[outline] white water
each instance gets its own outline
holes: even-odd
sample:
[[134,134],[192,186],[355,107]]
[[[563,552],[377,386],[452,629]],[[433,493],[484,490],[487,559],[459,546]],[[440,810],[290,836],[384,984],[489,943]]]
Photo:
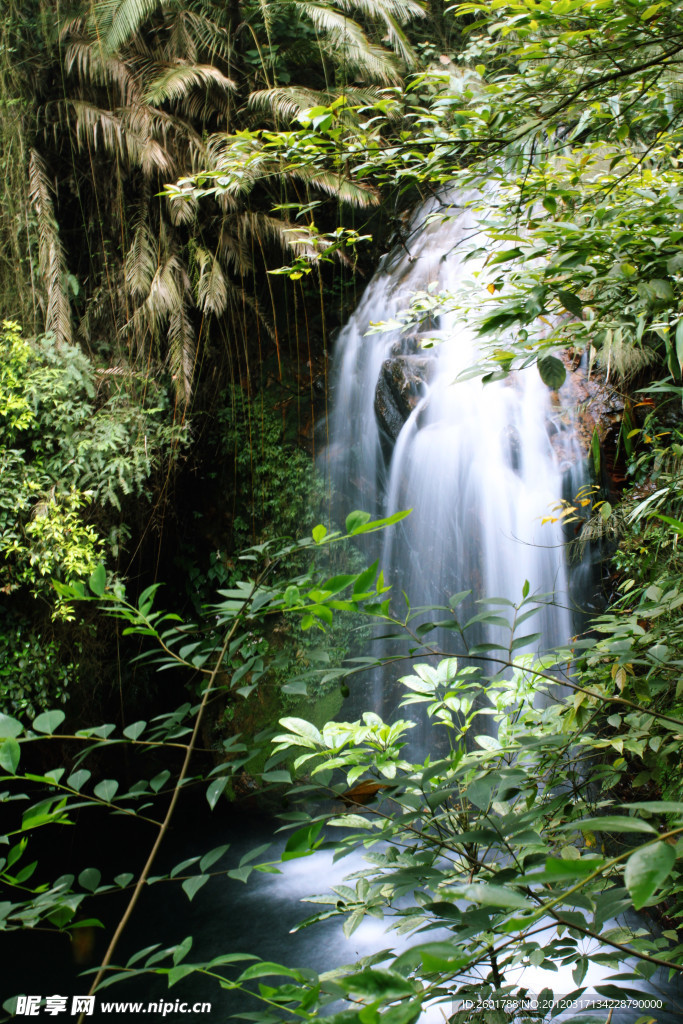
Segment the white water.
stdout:
[[[460,609],[460,622],[483,610],[473,602],[487,597],[519,601],[526,580],[532,593],[553,595],[549,604],[522,632],[541,632],[545,649],[566,642],[573,631],[561,524],[540,524],[563,494],[563,475],[571,466],[561,465],[548,436],[557,429],[549,392],[534,365],[503,380],[484,385],[479,376],[460,381],[455,378],[481,358],[475,332],[451,312],[421,331],[421,339],[438,334],[439,344],[415,354],[415,341],[399,330],[367,334],[371,322],[390,321],[409,306],[413,293],[431,288],[457,294],[467,288],[474,303],[490,298],[483,279],[476,278],[481,262],[462,262],[467,252],[483,244],[473,211],[451,209],[424,227],[431,208],[422,208],[414,220],[407,246],[386,258],[337,341],[328,458],[337,511],[359,507],[384,516],[409,507],[413,512],[402,524],[387,531],[380,563],[397,596],[405,590],[413,607],[432,604],[446,605],[451,594],[471,589],[473,595]],[[407,356],[406,366],[426,358],[433,360],[418,402],[393,443],[379,425],[375,409],[375,391],[386,361],[398,355]],[[501,640],[491,628],[476,627],[467,635],[470,643]],[[580,461],[577,443],[565,434],[562,450]],[[383,703],[378,681],[373,699],[377,710],[389,712]]]

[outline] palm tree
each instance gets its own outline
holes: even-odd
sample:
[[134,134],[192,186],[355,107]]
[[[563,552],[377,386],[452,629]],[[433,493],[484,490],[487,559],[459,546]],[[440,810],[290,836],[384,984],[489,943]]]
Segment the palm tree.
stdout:
[[[328,177],[302,174],[286,183],[268,167],[239,194],[200,204],[158,198],[164,183],[220,164],[227,132],[244,125],[267,124],[345,87],[357,101],[371,100],[376,86],[398,81],[400,65],[413,59],[402,25],[423,12],[416,0],[231,0],[226,5],[213,0],[106,0],[81,5],[54,30],[54,11],[47,0],[34,0],[33,21],[41,33],[40,59],[30,60],[30,32],[22,39],[27,58],[21,82],[13,71],[12,88],[22,87],[25,108],[20,134],[28,180],[27,197],[38,245],[28,245],[36,303],[59,344],[77,336],[97,357],[144,367],[166,365],[171,372],[180,401],[188,402],[197,370],[197,337],[220,333],[233,368],[244,362],[254,330],[275,333],[273,309],[266,313],[271,291],[254,274],[273,246],[297,246],[288,221],[271,209],[289,195],[340,194],[339,183]],[[357,204],[374,201],[370,190],[346,182],[340,199]],[[310,85],[304,90],[293,82],[299,67],[305,67]]]

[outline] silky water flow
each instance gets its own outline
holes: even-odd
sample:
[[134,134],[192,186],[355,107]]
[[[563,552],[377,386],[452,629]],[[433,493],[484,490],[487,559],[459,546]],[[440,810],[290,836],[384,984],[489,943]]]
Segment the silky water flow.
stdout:
[[[480,375],[465,374],[481,357],[479,338],[461,315],[447,313],[412,327],[379,331],[370,324],[395,323],[417,293],[427,301],[442,291],[477,305],[489,294],[477,275],[482,260],[464,260],[480,243],[476,211],[433,205],[419,210],[405,244],[385,259],[336,343],[332,406],[326,463],[337,516],[357,507],[381,516],[411,508],[408,518],[386,531],[379,557],[397,614],[406,613],[405,593],[412,607],[446,605],[453,594],[472,591],[456,611],[461,623],[494,607],[476,603],[496,598],[518,603],[526,580],[531,594],[544,595],[542,609],[522,632],[542,634],[534,649],[547,649],[567,642],[574,628],[562,522],[542,524],[569,485],[576,487],[581,476],[581,457],[569,409],[562,413],[534,365],[496,381],[484,384]],[[353,702],[390,718],[400,697],[386,670],[378,671]],[[480,623],[467,630],[468,646],[487,642],[508,645],[511,635],[502,628]],[[439,630],[429,633],[430,644],[439,651],[458,654],[454,631]],[[418,753],[426,753],[425,723],[420,722],[411,743]]]
[[[447,606],[451,595],[472,591],[455,612],[462,624],[481,611],[505,612],[505,604],[481,604],[496,598],[519,603],[526,581],[541,608],[521,632],[541,635],[520,650],[545,651],[566,644],[586,620],[592,571],[587,557],[569,569],[563,524],[552,511],[563,497],[572,499],[584,482],[585,463],[570,402],[548,390],[535,365],[485,384],[480,373],[466,373],[482,359],[481,342],[463,314],[479,307],[488,296],[480,259],[464,259],[469,252],[487,247],[478,229],[476,209],[434,202],[417,211],[404,242],[385,258],[336,342],[328,446],[324,461],[337,520],[356,507],[382,517],[410,508],[410,516],[386,531],[372,558],[378,557],[398,616],[406,612],[405,593],[413,608],[428,605]],[[393,721],[404,692],[394,679],[410,670],[390,665],[374,672],[370,683],[359,681],[341,713],[351,720],[368,708]],[[555,973],[527,967],[516,981],[534,991],[568,992],[575,988],[567,967]],[[636,983],[645,996],[664,997],[670,1007],[655,1018],[664,1023],[680,1019],[681,993],[658,975],[649,982]],[[418,719],[406,751],[415,758],[437,753],[424,718]],[[509,643],[510,632],[481,622],[468,631],[467,644]],[[430,300],[442,292],[455,296],[459,312],[429,317]],[[427,636],[436,651],[460,654],[452,631],[435,630]],[[416,295],[426,312],[421,323],[402,328],[402,316]],[[613,1024],[633,1024],[639,1012],[619,1010],[609,1018]],[[605,976],[594,963],[583,983],[591,991]],[[444,1019],[437,1007],[426,1009],[420,1024]],[[373,652],[378,655],[397,653],[376,639]],[[411,717],[414,706],[401,709],[401,718]],[[424,619],[444,619],[444,614],[425,613]]]

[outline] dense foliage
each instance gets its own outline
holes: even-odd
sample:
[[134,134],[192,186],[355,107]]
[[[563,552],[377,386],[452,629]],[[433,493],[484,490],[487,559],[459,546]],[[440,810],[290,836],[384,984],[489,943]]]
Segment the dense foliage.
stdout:
[[[579,994],[591,963],[612,974],[599,993],[626,1000],[657,967],[681,974],[681,801],[683,536],[683,296],[681,143],[683,6],[645,0],[528,0],[449,4],[440,0],[229,0],[120,0],[59,6],[11,1],[1,17],[0,126],[6,187],[0,207],[2,328],[0,339],[0,698],[0,769],[8,797],[0,922],[6,931],[70,932],[89,926],[89,899],[130,891],[131,898],[92,987],[151,973],[180,986],[195,975],[252,999],[257,1021],[330,1019],[338,1024],[413,1024],[427,1004],[440,1003],[454,1024],[506,1024],[523,992],[509,980],[512,967],[569,965]],[[404,211],[426,196],[439,219],[468,204],[478,210],[488,244],[471,253],[475,271],[467,294],[420,294],[401,319],[406,328],[450,310],[475,325],[482,338],[482,361],[469,371],[494,380],[532,362],[552,389],[566,377],[561,349],[622,391],[625,412],[609,459],[592,440],[593,489],[564,501],[562,516],[601,563],[610,605],[570,647],[540,661],[518,653],[529,641],[518,629],[540,606],[526,588],[516,606],[492,598],[476,618],[510,635],[505,645],[477,645],[467,666],[429,644],[429,625],[391,607],[379,566],[323,571],[341,535],[319,524],[306,542],[278,544],[272,538],[309,528],[322,489],[310,467],[325,396],[329,328],[344,317],[374,233],[390,226],[407,246]],[[211,810],[245,773],[289,800],[285,821],[294,829],[279,860],[246,859],[226,872],[239,880],[325,848],[366,853],[367,865],[332,895],[313,896],[316,920],[342,916],[348,936],[370,915],[394,926],[408,948],[324,973],[232,955],[194,962],[190,937],[174,948],[145,950],[115,972],[118,940],[145,884],[175,878],[192,900],[226,853],[222,846],[157,877],[151,871],[185,785],[203,785]],[[396,666],[412,713],[421,706],[437,735],[433,757],[409,753],[411,722],[366,714],[356,722],[313,724],[306,702],[332,684],[345,694],[372,657],[339,666],[309,638],[326,629],[325,646],[346,652],[345,615],[362,613],[410,639],[413,667]],[[186,704],[160,703],[148,721],[82,724],[83,709],[55,711],[79,675],[96,605],[186,685]],[[63,836],[73,817],[104,810],[154,822],[158,836],[142,870],[102,879],[99,867],[61,875],[35,850],[41,832]],[[190,618],[153,611],[159,556],[171,546],[177,604],[192,607]],[[261,734],[259,748],[233,732],[298,698],[303,703]],[[458,596],[434,614],[469,648]],[[354,512],[347,521],[346,544],[381,526]],[[125,771],[109,767],[124,745],[130,759]],[[480,1009],[459,1012],[452,1001],[471,998]],[[123,587],[136,556],[140,577]],[[256,544],[241,562],[235,549]]]

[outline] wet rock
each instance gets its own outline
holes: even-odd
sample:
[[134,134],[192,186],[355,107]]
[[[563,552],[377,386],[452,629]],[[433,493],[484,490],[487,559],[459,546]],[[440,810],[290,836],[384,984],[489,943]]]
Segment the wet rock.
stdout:
[[602,447],[609,449],[614,445],[620,429],[624,406],[623,398],[616,388],[606,380],[604,374],[594,367],[589,377],[584,362],[579,360],[572,352],[564,352],[561,357],[567,370],[566,380],[561,389],[553,394],[552,413],[547,424],[549,440],[562,465],[566,467],[576,462],[576,442],[578,442],[581,457],[589,457],[594,432],[596,432]]
[[511,469],[515,472],[519,471],[521,467],[521,439],[517,430],[513,425],[509,425],[504,432],[504,439],[506,456]]
[[398,357],[404,355],[417,355],[420,351],[420,342],[416,335],[406,335],[392,345],[391,350],[391,357]]
[[425,393],[425,386],[432,377],[435,364],[432,358],[414,355],[400,355],[387,360],[383,363],[377,383],[375,393],[374,409],[381,431],[392,441],[396,440],[404,424]]

